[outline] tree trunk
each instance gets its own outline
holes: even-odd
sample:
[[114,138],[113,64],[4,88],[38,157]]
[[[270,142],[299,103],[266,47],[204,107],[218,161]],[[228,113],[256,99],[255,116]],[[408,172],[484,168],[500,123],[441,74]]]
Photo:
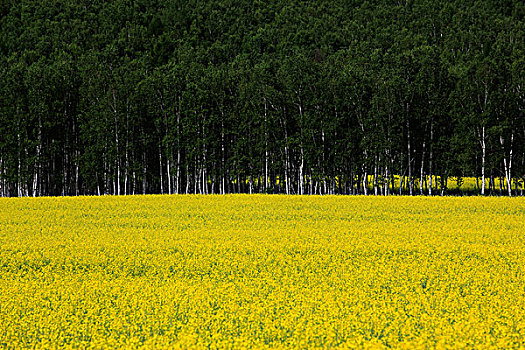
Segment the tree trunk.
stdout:
[[172,195],[172,181],[171,172],[170,170],[172,165],[172,161],[171,154],[168,158],[167,165],[167,172],[168,194]]
[[290,182],[288,170],[289,166],[289,161],[288,148],[286,144],[285,145],[285,166],[284,170],[285,176],[285,186],[286,194],[289,195],[290,193]]
[[411,197],[413,194],[412,172],[412,159],[411,144],[411,140],[410,125],[408,115],[408,102],[407,105],[407,146],[408,166],[408,179],[409,193]]
[[514,133],[511,133],[510,145],[510,149],[508,159],[506,153],[505,155],[504,144],[504,140],[502,136],[500,136],[500,143],[502,148],[504,152],[503,163],[504,161],[504,170],[508,191],[509,198],[511,195],[512,197],[511,174],[512,165],[513,151],[513,147]]
[[422,149],[422,154],[420,172],[420,181],[419,185],[420,195],[423,195],[423,190],[424,174],[424,170],[425,152],[425,148],[426,144],[424,140],[423,142]]
[[482,175],[482,185],[481,194],[485,196],[485,166],[486,152],[485,133],[485,126],[482,126],[482,133],[480,143],[481,143],[482,153],[482,167],[481,171]]
[[118,123],[116,95],[114,88],[112,91],[113,101],[113,103],[112,108],[114,116],[114,133],[116,149],[115,162],[117,172],[116,175],[116,194],[120,196],[120,163],[119,158],[120,154],[119,135]]
[[147,164],[146,160],[147,160],[146,152],[144,150],[143,155],[143,170],[142,189],[142,194],[144,195],[146,194],[147,186]]
[[377,153],[374,160],[374,175],[373,181],[374,191],[374,195],[377,196],[378,194],[378,184],[377,167]]
[[164,194],[164,187],[163,182],[164,184],[163,173],[163,165],[162,148],[161,143],[159,143],[159,167],[160,185],[160,193],[163,194]]
[[4,197],[6,196],[5,189],[4,170],[3,165],[3,159],[1,155],[0,156],[0,197]]
[[32,196],[35,197],[39,195],[38,190],[39,179],[40,167],[40,158],[42,143],[42,131],[41,118],[39,115],[38,143],[36,147],[36,157],[34,167],[34,172],[32,188]]
[[22,166],[21,161],[22,163],[21,157],[22,155],[20,149],[21,151],[21,137],[19,133],[17,134],[18,146],[18,158],[16,182],[17,182],[17,193],[18,197],[22,197],[22,180],[21,182],[22,176]]
[[264,124],[265,152],[265,162],[264,167],[265,165],[264,176],[264,189],[266,193],[269,187],[269,169],[268,171],[269,165],[269,157],[268,142],[269,134],[268,136],[267,117],[267,113],[268,111],[266,97],[264,100]]
[[133,181],[132,186],[132,195],[135,195],[136,191],[136,172],[134,169],[132,177]]
[[129,137],[126,137],[125,156],[125,167],[124,172],[125,170],[124,179],[124,195],[127,195],[128,193],[129,172]]

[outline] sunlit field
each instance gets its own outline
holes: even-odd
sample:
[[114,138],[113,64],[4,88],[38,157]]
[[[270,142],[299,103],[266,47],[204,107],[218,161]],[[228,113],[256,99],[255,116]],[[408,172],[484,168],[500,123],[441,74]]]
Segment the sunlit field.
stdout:
[[301,348],[324,347],[360,348],[517,348],[525,346],[525,198],[438,197],[395,197],[231,195],[227,196],[152,196],[0,199],[0,348],[102,348],[106,347],[203,348]]

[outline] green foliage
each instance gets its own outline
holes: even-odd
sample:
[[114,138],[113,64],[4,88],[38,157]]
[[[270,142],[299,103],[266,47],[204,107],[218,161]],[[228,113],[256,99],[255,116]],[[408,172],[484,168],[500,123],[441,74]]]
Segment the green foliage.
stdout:
[[[455,1],[439,2],[424,0],[380,4],[366,1],[168,1],[21,1],[3,1],[0,5],[0,185],[0,195],[34,195],[184,192],[216,193],[245,191],[301,193],[303,183],[310,193],[364,193],[366,176],[375,173],[382,179],[381,194],[394,189],[392,174],[411,177],[399,191],[408,194],[422,176],[480,176],[483,167],[487,177],[519,177],[525,173],[525,70],[525,5],[517,1]],[[244,183],[250,178],[263,180]]]

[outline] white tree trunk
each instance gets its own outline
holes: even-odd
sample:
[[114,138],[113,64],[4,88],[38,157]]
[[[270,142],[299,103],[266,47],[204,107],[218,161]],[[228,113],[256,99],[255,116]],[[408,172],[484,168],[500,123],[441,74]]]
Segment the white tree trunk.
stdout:
[[302,195],[304,194],[304,150],[301,144],[300,151],[301,157],[301,161],[299,171],[299,194]]
[[0,197],[4,197],[6,196],[5,191],[4,171],[3,166],[3,159],[0,155]]
[[[285,184],[286,194],[289,195],[290,193],[290,184],[288,170],[289,164],[288,149],[288,148],[285,144],[285,170],[284,168],[285,176]],[[285,142],[286,144],[286,139]]]
[[420,195],[423,195],[423,191],[424,173],[424,168],[425,152],[425,148],[426,144],[424,140],[423,142],[422,151],[422,155],[420,171],[420,181],[419,185]]
[[[388,175],[389,177],[388,170],[388,165],[385,165],[385,191],[384,189],[385,196],[388,196],[390,194],[388,188]],[[384,163],[387,164],[389,163]]]
[[411,146],[410,133],[411,132],[407,131],[408,137],[407,147],[408,159],[408,179],[409,193],[411,197],[413,194],[412,172],[412,161]]
[[[513,152],[513,145],[514,133],[512,133],[511,136],[510,145],[510,149],[508,159],[505,153],[503,158],[504,164],[504,169],[507,186],[508,191],[508,195],[511,196],[512,194],[512,189],[511,182],[512,178],[511,175]],[[504,140],[502,136],[500,136],[500,143],[503,149],[504,144]]]
[[362,185],[363,183],[363,193],[366,197],[368,194],[368,187],[367,189],[368,183],[368,174],[365,167],[364,173],[363,176]]
[[116,161],[115,159],[117,172],[116,185],[116,194],[120,196],[120,163],[119,158],[120,152],[118,123],[117,112],[117,103],[115,90],[113,88],[112,94],[113,98],[112,111],[113,109],[114,119],[114,124],[115,122],[114,129],[114,133],[116,148]]
[[374,165],[374,177],[373,181],[374,187],[374,195],[377,196],[378,194],[378,183],[377,166],[377,156],[376,154]]
[[430,197],[432,195],[433,177],[432,170],[433,172],[433,124],[431,121],[430,132],[430,141],[429,160],[429,178],[428,193]]
[[126,140],[125,160],[125,166],[124,185],[124,195],[126,195],[128,194],[129,170],[129,147],[128,140]]
[[482,174],[482,187],[481,194],[485,196],[485,164],[486,152],[485,133],[485,126],[482,126],[482,134],[480,142],[481,143],[482,153],[482,170],[481,168]]
[[[179,194],[181,189],[180,186],[182,185],[181,182],[181,154],[180,139],[181,135],[180,128],[180,108],[177,108],[177,113],[176,111],[177,119],[177,159],[176,174],[175,193]],[[178,99],[179,103],[179,107],[181,98],[179,95]],[[189,178],[187,176],[186,180],[187,184],[189,182]],[[186,191],[187,193],[187,188]]]
[[146,179],[147,173],[147,168],[146,161],[147,157],[145,151],[143,154],[143,170],[142,193],[143,195],[146,194],[147,178]]
[[[367,189],[368,181],[368,175],[366,166],[363,162],[362,166],[363,178],[362,182],[363,188],[363,193],[366,197],[368,194],[368,187]],[[365,162],[368,158],[368,154],[366,150],[364,150],[364,152]],[[364,131],[364,128],[363,129]]]
[[159,166],[160,184],[160,190],[161,194],[164,194],[164,188],[163,181],[164,183],[163,174],[163,163],[162,154],[162,150],[161,141],[159,144]]
[[264,134],[265,142],[265,158],[264,183],[264,187],[265,193],[269,187],[268,165],[269,161],[268,143],[267,112],[267,102],[265,98],[264,101],[264,121],[265,125],[264,130],[265,136]]
[[171,154],[169,158],[168,157],[167,170],[168,188],[168,194],[172,195],[172,183],[171,172],[170,170],[172,165]]

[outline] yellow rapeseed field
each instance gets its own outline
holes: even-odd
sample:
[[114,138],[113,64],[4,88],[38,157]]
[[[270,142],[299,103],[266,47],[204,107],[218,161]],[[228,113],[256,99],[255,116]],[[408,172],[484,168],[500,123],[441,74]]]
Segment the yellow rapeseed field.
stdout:
[[360,348],[523,348],[525,344],[525,198],[435,197],[389,197],[232,195],[228,196],[150,196],[0,199],[0,348],[198,348],[301,348],[324,347]]

